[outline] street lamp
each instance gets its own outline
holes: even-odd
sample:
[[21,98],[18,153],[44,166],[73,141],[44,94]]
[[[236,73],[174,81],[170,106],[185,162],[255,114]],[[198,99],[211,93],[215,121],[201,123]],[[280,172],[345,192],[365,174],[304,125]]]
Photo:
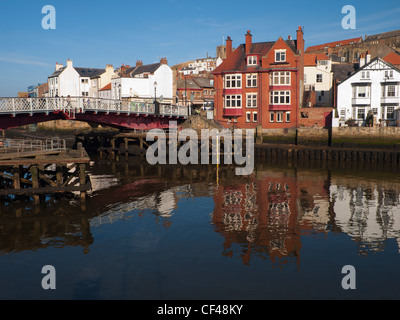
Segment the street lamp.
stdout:
[[154,99],[156,102],[156,93],[157,83],[155,80],[154,85],[155,99]]
[[157,95],[156,94],[157,83],[155,80],[154,85],[154,90],[155,94],[154,103],[155,110],[154,110],[156,115],[160,114],[159,113],[159,104],[156,99]]

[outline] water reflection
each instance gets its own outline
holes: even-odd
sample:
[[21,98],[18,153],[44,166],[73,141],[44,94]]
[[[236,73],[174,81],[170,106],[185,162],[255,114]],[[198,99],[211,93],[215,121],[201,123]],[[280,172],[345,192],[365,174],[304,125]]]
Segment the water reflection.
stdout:
[[[253,260],[268,260],[281,267],[290,262],[300,268],[304,236],[324,240],[329,233],[340,233],[349,235],[358,245],[358,254],[364,255],[385,250],[387,239],[394,239],[400,245],[400,180],[392,175],[380,173],[376,175],[324,169],[257,164],[254,173],[248,177],[235,177],[234,168],[222,167],[217,176],[216,167],[200,166],[169,167],[165,166],[148,166],[132,160],[115,163],[100,160],[94,162],[90,172],[94,187],[84,207],[73,199],[51,198],[39,207],[34,207],[29,201],[17,203],[2,203],[0,219],[0,253],[4,255],[26,250],[32,251],[49,247],[81,246],[85,253],[90,252],[90,247],[96,240],[92,230],[99,227],[125,221],[133,216],[152,215],[155,224],[160,225],[167,230],[178,221],[174,214],[179,208],[188,214],[192,209],[182,200],[188,198],[203,198],[212,199],[214,206],[208,221],[202,221],[219,235],[220,243],[215,243],[223,257],[241,260],[245,265],[250,265]],[[137,231],[134,235],[146,238],[146,231]],[[200,238],[204,235],[193,229],[193,233]]]

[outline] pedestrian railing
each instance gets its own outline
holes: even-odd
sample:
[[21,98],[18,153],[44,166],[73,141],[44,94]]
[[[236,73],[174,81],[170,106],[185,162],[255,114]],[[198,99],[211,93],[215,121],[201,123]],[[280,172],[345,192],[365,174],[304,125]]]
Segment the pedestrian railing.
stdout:
[[188,108],[184,106],[170,105],[161,104],[147,103],[131,102],[133,101],[80,97],[48,97],[46,98],[0,98],[0,114],[10,114],[14,116],[18,114],[25,114],[44,113],[48,114],[54,112],[61,111],[73,118],[79,113],[92,112],[118,113],[144,115],[164,116],[177,117],[182,117],[186,118],[188,115]]

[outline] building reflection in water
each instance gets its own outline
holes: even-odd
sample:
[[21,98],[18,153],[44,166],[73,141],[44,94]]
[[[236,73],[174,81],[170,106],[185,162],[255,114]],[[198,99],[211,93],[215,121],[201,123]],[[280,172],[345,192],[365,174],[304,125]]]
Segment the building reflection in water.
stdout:
[[[350,175],[325,169],[313,169],[285,166],[281,167],[257,165],[253,174],[248,177],[234,176],[234,168],[221,167],[217,185],[215,166],[183,167],[166,167],[130,165],[123,167],[113,166],[111,172],[103,166],[91,177],[98,182],[83,208],[69,200],[49,201],[40,208],[36,208],[30,203],[1,204],[0,225],[0,254],[51,247],[81,246],[86,253],[94,240],[91,230],[98,226],[128,219],[132,215],[150,215],[154,217],[154,222],[168,229],[175,220],[174,214],[184,198],[196,198],[205,197],[213,199],[214,209],[209,222],[217,233],[222,236],[221,250],[225,257],[240,258],[245,265],[251,264],[254,259],[270,260],[274,266],[282,267],[287,263],[295,264],[299,268],[301,263],[302,243],[305,237],[314,237],[323,240],[332,232],[348,234],[358,245],[359,254],[366,254],[384,250],[387,239],[395,239],[400,246],[400,180],[396,180],[391,176],[382,176],[367,179],[361,174],[355,173]],[[190,207],[184,207],[183,212],[190,212]]]
[[366,184],[364,177],[346,175],[339,173],[332,174],[329,170],[289,169],[266,168],[258,171],[244,183],[223,183],[217,187],[214,195],[215,209],[211,218],[216,231],[224,237],[223,255],[231,257],[239,255],[244,264],[250,264],[252,258],[259,257],[270,260],[280,266],[288,262],[300,265],[301,259],[302,237],[309,236],[325,239],[330,231],[348,234],[358,245],[359,254],[366,254],[384,250],[387,239],[395,239],[400,246],[400,181],[371,180]]

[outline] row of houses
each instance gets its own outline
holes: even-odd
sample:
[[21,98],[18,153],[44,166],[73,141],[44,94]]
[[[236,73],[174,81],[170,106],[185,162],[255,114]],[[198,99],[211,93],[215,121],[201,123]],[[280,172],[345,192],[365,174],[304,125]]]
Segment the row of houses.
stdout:
[[65,66],[57,63],[46,84],[40,86],[48,91],[42,95],[51,97],[82,96],[90,98],[125,99],[137,102],[151,102],[156,99],[162,103],[189,106],[194,108],[212,110],[214,119],[226,127],[254,128],[260,125],[264,128],[289,128],[305,126],[328,127],[332,126],[386,125],[399,125],[400,115],[399,107],[400,97],[400,30],[377,35],[332,42],[305,49],[304,30],[298,26],[295,39],[290,36],[272,41],[255,42],[249,29],[244,37],[244,42],[233,48],[233,40],[228,36],[225,44],[217,47],[217,57],[198,59],[170,67],[166,58],[161,58],[159,62],[146,65],[139,59],[134,66],[124,65],[118,68],[108,65],[103,69],[75,67],[70,59]]

